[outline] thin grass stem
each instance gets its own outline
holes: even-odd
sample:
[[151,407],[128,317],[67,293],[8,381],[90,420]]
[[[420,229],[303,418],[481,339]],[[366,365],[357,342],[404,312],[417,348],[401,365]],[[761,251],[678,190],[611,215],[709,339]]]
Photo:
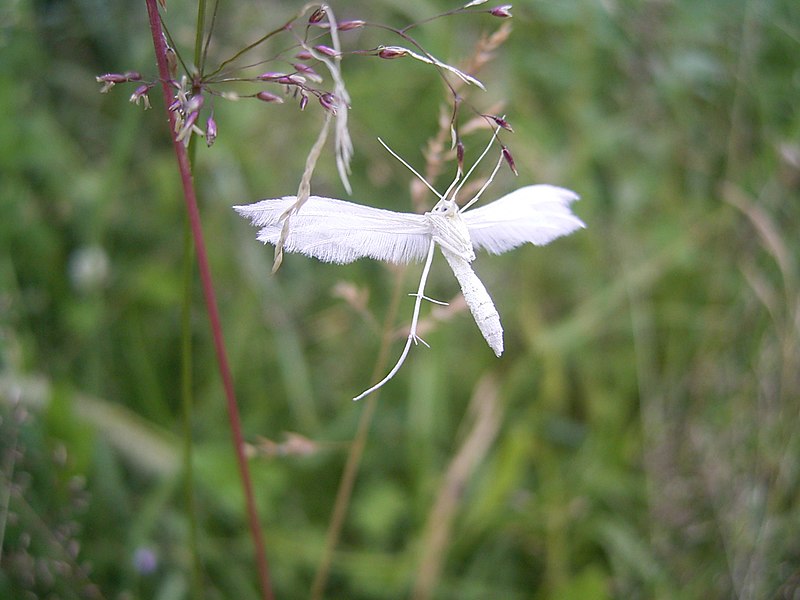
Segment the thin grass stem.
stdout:
[[[311,600],[322,600],[329,576],[334,552],[339,540],[347,512],[366,443],[367,437],[376,409],[379,391],[366,400],[357,428],[356,434],[350,447],[345,466],[339,485],[330,522],[328,527],[323,555],[316,572],[310,594]],[[384,322],[380,348],[373,372],[373,378],[377,377],[385,369],[393,339],[394,324],[399,307],[405,269],[398,270],[394,281],[392,298]]]
[[189,524],[189,549],[191,557],[191,593],[193,598],[199,599],[203,597],[202,588],[202,570],[198,548],[198,518],[194,496],[193,445],[192,425],[193,417],[192,372],[193,373],[191,330],[191,308],[193,263],[192,238],[189,220],[185,219],[183,253],[184,257],[183,298],[181,317],[181,396],[183,439],[182,459],[184,492]]
[[255,548],[255,557],[261,593],[264,600],[272,600],[273,596],[265,547],[254,499],[253,488],[248,466],[238,407],[235,396],[233,381],[227,357],[219,314],[200,218],[187,148],[171,134],[175,129],[175,114],[168,110],[172,93],[169,83],[170,78],[160,16],[155,0],[145,0],[147,8],[153,44],[164,96],[164,105],[170,126],[170,135],[178,164],[195,252],[218,364],[225,392],[227,410],[234,448],[244,494],[249,527]]

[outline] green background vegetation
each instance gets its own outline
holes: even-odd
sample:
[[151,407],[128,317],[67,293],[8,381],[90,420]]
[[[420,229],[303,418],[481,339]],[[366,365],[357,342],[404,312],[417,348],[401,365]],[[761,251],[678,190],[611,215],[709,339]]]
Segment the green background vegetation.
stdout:
[[[513,34],[480,76],[489,92],[469,92],[469,102],[484,111],[499,101],[516,132],[506,136],[521,177],[499,176],[487,199],[527,183],[548,182],[575,189],[583,198],[574,206],[589,228],[540,249],[528,246],[501,257],[479,256],[474,266],[497,303],[506,331],[506,354],[496,360],[465,311],[435,325],[380,397],[328,587],[327,598],[407,598],[439,534],[442,565],[434,598],[794,598],[800,588],[800,305],[797,239],[800,212],[800,5],[794,0],[657,1],[525,0],[514,5]],[[191,569],[190,524],[181,478],[180,345],[184,211],[158,90],[149,112],[128,104],[129,86],[101,96],[93,76],[106,71],[155,73],[143,2],[5,2],[0,9],[0,522],[3,533],[0,597],[182,598],[189,594]],[[243,102],[216,104],[220,135],[213,149],[198,148],[196,176],[206,237],[247,439],[283,441],[287,431],[310,439],[310,454],[254,457],[251,463],[277,597],[306,597],[318,563],[349,443],[365,405],[348,400],[372,383],[381,324],[400,276],[402,292],[414,290],[419,268],[396,271],[367,259],[342,268],[290,255],[276,277],[269,276],[272,256],[230,205],[293,193],[322,118],[320,108]],[[343,68],[352,98],[354,200],[397,210],[411,210],[408,173],[376,144],[378,135],[418,167],[446,96],[435,72],[418,62],[349,56]],[[220,384],[199,288],[193,301],[195,502],[206,598],[256,598],[258,593]],[[287,19],[297,6],[224,2],[212,56],[220,59]],[[485,15],[437,20],[414,33],[430,52],[456,64],[500,21]],[[333,4],[339,16],[401,26],[453,7],[453,3],[418,1]],[[192,8],[171,0],[166,20],[187,58],[194,42]],[[316,194],[344,197],[328,150],[313,181]],[[439,256],[427,292],[435,298],[452,299],[457,284]],[[335,292],[345,283],[369,295],[362,311]],[[349,35],[345,45],[368,48],[380,37]],[[396,327],[410,318],[411,299],[401,300]],[[469,162],[486,136],[467,137]],[[157,558],[151,573],[140,562],[148,551]]]

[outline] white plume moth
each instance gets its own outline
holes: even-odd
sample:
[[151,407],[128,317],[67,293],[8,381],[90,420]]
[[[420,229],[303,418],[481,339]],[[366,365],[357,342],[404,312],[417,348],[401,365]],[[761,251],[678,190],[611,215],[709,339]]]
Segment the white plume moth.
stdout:
[[404,350],[394,367],[386,377],[353,400],[358,400],[382,386],[396,374],[406,357],[412,342],[426,343],[415,335],[422,299],[432,300],[423,295],[436,244],[440,248],[458,281],[467,304],[485,340],[498,357],[503,353],[503,332],[498,312],[486,289],[471,267],[477,249],[483,249],[492,254],[500,254],[524,244],[543,245],[586,226],[570,209],[570,204],[579,197],[570,190],[549,185],[533,185],[520,188],[480,208],[467,210],[488,186],[501,163],[501,158],[489,179],[476,196],[461,209],[454,199],[466,177],[457,188],[458,176],[444,195],[440,195],[404,161],[390,151],[425,183],[440,199],[430,212],[422,214],[394,212],[336,199],[311,195],[300,207],[296,207],[297,196],[287,196],[233,208],[259,228],[257,240],[275,245],[279,241],[285,221],[290,220],[283,244],[284,251],[299,253],[327,262],[345,264],[364,257],[400,264],[426,260],[417,293],[410,331]]

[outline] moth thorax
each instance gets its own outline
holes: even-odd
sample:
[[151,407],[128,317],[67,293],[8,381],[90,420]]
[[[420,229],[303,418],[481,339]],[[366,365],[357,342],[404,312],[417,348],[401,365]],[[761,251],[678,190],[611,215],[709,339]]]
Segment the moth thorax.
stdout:
[[475,257],[470,236],[467,227],[458,211],[451,214],[433,211],[425,214],[430,224],[434,241],[466,261],[471,262]]

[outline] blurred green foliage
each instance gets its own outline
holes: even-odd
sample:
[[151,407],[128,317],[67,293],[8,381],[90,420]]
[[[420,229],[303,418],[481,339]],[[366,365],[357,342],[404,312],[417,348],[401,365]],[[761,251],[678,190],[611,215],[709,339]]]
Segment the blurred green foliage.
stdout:
[[[502,175],[491,192],[496,196],[522,183],[549,182],[577,190],[583,198],[575,207],[589,228],[542,249],[527,247],[502,257],[480,256],[474,265],[498,304],[506,331],[506,354],[495,360],[466,312],[436,326],[381,395],[328,587],[329,598],[407,597],[427,565],[419,564],[436,532],[444,532],[434,598],[791,598],[800,591],[800,308],[797,237],[800,209],[800,7],[795,0],[659,1],[525,0],[514,5],[513,34],[480,76],[489,90],[467,98],[482,111],[499,101],[516,132],[507,138],[521,176]],[[183,598],[190,587],[189,519],[180,475],[180,319],[184,209],[158,92],[150,112],[128,104],[129,87],[100,96],[94,75],[112,70],[155,74],[143,2],[9,2],[0,8],[0,508],[2,539],[0,597]],[[418,268],[400,274],[367,260],[343,268],[289,255],[277,276],[269,276],[272,255],[229,206],[294,192],[322,116],[317,106],[216,103],[220,135],[213,149],[198,148],[197,177],[204,226],[247,438],[264,450],[251,463],[278,598],[306,597],[320,556],[347,450],[363,406],[348,399],[370,385],[382,323],[399,276],[403,293],[414,288]],[[355,146],[353,197],[360,202],[409,211],[408,173],[376,144],[378,135],[417,166],[446,95],[435,72],[419,63],[350,56],[344,63]],[[193,297],[195,489],[206,598],[257,598],[251,548],[202,297]],[[297,7],[223,2],[211,56],[220,59],[283,22]],[[427,23],[414,34],[433,55],[458,63],[498,21],[485,15]],[[421,1],[333,4],[338,16],[402,26],[453,7],[452,3]],[[459,481],[456,459],[481,432],[481,380],[495,396],[496,431]],[[193,42],[192,7],[171,0],[166,22],[187,58]],[[344,198],[328,151],[314,180],[314,192]],[[309,454],[276,456],[266,439],[282,442],[286,431],[307,437]],[[458,288],[445,266],[436,264],[428,294],[450,299]],[[369,30],[346,38],[353,48],[400,42]],[[341,298],[342,283],[369,295],[363,312]],[[410,316],[411,300],[400,300],[398,327]],[[484,139],[468,137],[468,158],[474,158]],[[437,506],[449,511],[447,522],[435,519]]]

